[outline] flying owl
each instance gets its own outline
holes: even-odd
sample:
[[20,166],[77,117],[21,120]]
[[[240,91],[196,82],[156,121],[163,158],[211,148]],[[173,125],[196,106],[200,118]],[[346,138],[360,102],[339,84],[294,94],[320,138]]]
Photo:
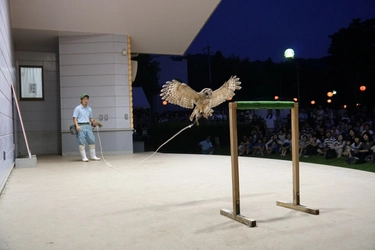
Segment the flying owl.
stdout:
[[236,76],[232,76],[229,80],[224,83],[220,88],[214,91],[209,88],[205,88],[199,92],[197,92],[184,83],[182,83],[176,80],[168,81],[162,87],[161,93],[160,95],[162,99],[167,101],[170,103],[178,105],[185,108],[194,109],[190,117],[190,121],[194,121],[193,120],[195,116],[195,121],[199,126],[198,119],[202,117],[207,118],[211,116],[213,112],[212,108],[217,106],[222,103],[231,98],[235,95],[234,91],[241,89],[239,78]]

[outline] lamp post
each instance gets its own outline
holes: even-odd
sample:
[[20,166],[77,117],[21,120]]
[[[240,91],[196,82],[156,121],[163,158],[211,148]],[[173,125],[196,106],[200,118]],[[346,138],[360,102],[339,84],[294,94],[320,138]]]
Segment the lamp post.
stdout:
[[[294,57],[295,53],[293,49],[289,48],[287,49],[286,49],[284,53],[284,57],[290,60],[294,59]],[[296,60],[297,77],[297,93],[298,97],[297,101],[300,103],[301,102],[300,97],[299,80],[299,66],[297,61]]]

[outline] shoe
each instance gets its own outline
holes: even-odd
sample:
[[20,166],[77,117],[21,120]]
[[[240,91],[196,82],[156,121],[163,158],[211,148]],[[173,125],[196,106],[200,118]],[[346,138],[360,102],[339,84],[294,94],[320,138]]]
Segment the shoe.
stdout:
[[306,158],[310,156],[307,155],[302,156]]
[[101,159],[96,156],[95,152],[95,148],[90,148],[90,158],[95,161],[100,161]]
[[81,156],[83,162],[89,162],[88,157],[87,159],[85,150],[81,150],[80,152]]

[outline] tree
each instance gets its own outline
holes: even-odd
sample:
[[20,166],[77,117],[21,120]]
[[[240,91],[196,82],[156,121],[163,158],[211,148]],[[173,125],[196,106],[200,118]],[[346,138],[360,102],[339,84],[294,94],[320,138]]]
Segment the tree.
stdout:
[[142,87],[146,97],[149,103],[151,108],[151,112],[153,113],[154,96],[160,91],[160,87],[158,83],[158,76],[160,69],[159,62],[153,60],[152,56],[148,54],[140,54],[135,58],[138,62],[138,66],[137,75],[133,84],[134,87]]
[[359,19],[353,19],[351,24],[347,28],[343,28],[328,37],[331,39],[331,44],[328,50],[329,55],[329,62],[332,68],[332,80],[335,81],[335,85],[339,86],[344,94],[348,96],[356,96],[357,102],[361,99],[358,94],[359,86],[364,84],[374,91],[375,87],[375,18],[365,20],[363,22]]

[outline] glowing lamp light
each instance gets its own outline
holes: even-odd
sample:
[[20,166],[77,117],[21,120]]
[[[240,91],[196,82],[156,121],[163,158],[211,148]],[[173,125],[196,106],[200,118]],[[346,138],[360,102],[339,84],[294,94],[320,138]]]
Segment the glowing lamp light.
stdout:
[[168,103],[165,99],[162,103],[165,107]]
[[231,101],[232,99],[232,97],[230,97],[226,100]]
[[329,99],[328,98],[327,103],[331,103],[332,101],[333,100]]
[[338,93],[336,92],[338,91],[334,90],[332,91],[333,95],[336,95]]
[[360,103],[357,103],[356,105],[357,107],[360,106]]
[[366,86],[362,85],[361,87],[360,85],[360,91],[365,91],[366,90]]
[[279,98],[279,96],[274,96],[274,100],[278,100]]
[[294,58],[295,53],[293,49],[289,48],[285,50],[284,55],[285,58]]
[[344,107],[345,110],[347,107],[347,105],[342,106]]
[[313,101],[312,99],[311,104],[314,105],[315,103],[314,99]]
[[333,95],[333,92],[327,92],[327,96],[330,97],[334,96]]
[[293,98],[294,102],[297,102],[299,100],[297,98]]

